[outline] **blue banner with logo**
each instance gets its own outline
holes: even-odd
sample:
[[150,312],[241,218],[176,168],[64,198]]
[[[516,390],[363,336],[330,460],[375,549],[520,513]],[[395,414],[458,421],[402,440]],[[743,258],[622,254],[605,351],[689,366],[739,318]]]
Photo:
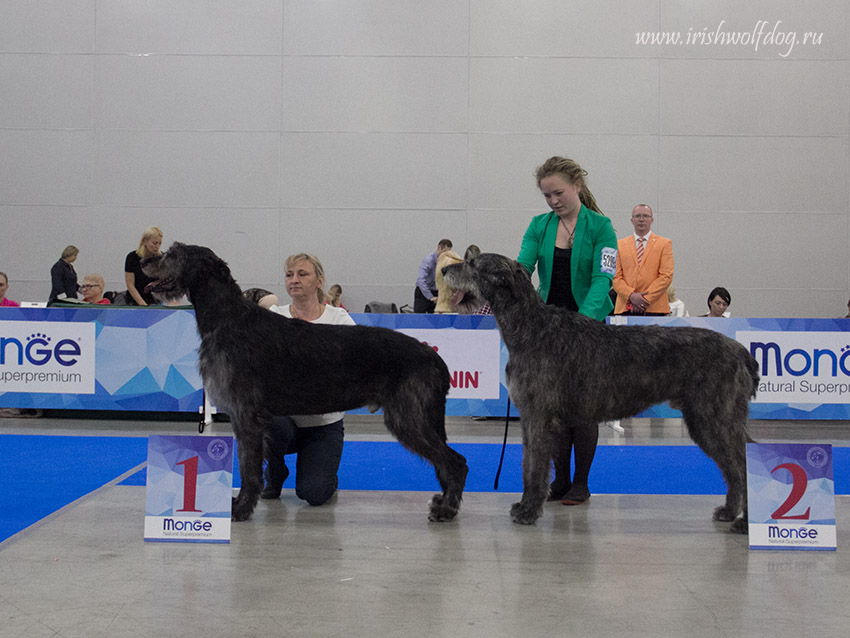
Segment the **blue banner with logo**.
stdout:
[[[750,419],[812,420],[850,420],[850,319],[767,319],[688,317],[683,318],[657,317],[616,317],[608,320],[621,325],[691,326],[714,330],[742,343],[757,361],[761,378],[757,395],[750,405]],[[681,417],[680,412],[663,403],[641,413],[641,417]]]
[[[3,308],[0,312],[0,407],[61,409],[198,412],[203,402],[202,382],[198,368],[198,348],[200,343],[193,311],[184,309],[142,309],[98,307],[76,308]],[[58,375],[44,372],[60,360]]]
[[[199,412],[203,404],[203,389],[198,367],[199,338],[192,309],[155,309],[92,307],[75,308],[3,308],[0,312],[0,407],[100,410]],[[749,407],[751,419],[850,419],[850,319],[643,318],[618,316],[615,321],[629,325],[695,326],[715,330],[741,342],[759,362],[761,378],[758,394]],[[504,417],[507,403],[504,368],[509,358],[493,316],[484,316],[352,313],[356,323],[399,330],[433,347],[448,364],[452,383],[447,402],[447,415]],[[639,414],[643,417],[680,417],[680,412],[663,403]]]

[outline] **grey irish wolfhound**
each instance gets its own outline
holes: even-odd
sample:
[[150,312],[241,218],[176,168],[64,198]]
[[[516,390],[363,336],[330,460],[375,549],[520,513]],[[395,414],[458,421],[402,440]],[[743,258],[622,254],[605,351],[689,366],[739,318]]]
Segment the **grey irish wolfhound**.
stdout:
[[430,501],[430,521],[451,521],[458,512],[468,469],[465,458],[446,444],[445,403],[451,380],[445,363],[433,349],[410,337],[385,328],[358,326],[320,325],[287,318],[264,309],[244,298],[226,263],[206,247],[174,243],[164,256],[145,261],[143,268],[155,281],[149,287],[164,302],[186,294],[194,307],[200,338],[200,369],[205,388],[217,408],[230,415],[237,443],[242,488],[232,504],[232,520],[248,520],[255,507],[263,485],[262,469],[264,433],[273,415],[311,414],[343,411],[367,405],[372,411],[382,408],[386,427],[404,447],[432,463],[442,490]]
[[609,326],[570,311],[545,304],[534,289],[527,271],[518,263],[503,256],[485,253],[467,262],[443,269],[444,277],[452,288],[465,292],[462,308],[478,308],[484,299],[490,303],[509,354],[506,372],[510,396],[520,410],[523,446],[523,495],[510,511],[514,522],[532,525],[540,515],[547,496],[551,459],[556,450],[558,437],[568,428],[632,416],[657,403],[669,400],[680,406],[690,437],[719,466],[727,486],[726,504],[715,509],[713,519],[732,522],[732,531],[746,533],[746,448],[749,399],[755,394],[759,378],[756,362],[741,344],[712,330],[687,327],[634,326]]

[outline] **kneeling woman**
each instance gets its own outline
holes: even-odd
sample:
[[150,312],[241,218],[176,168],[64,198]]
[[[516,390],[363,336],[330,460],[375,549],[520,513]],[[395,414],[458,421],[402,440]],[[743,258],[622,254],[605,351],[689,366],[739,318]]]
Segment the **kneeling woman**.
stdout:
[[[278,416],[273,418],[272,424],[267,432],[264,447],[267,463],[264,473],[265,486],[260,496],[265,499],[278,498],[289,472],[284,457],[288,454],[296,454],[296,495],[311,505],[321,505],[328,501],[336,490],[338,483],[337,475],[343,447],[343,412],[326,414]],[[303,253],[288,257],[285,264],[285,287],[293,303],[283,306],[272,306],[270,310],[290,318],[300,319],[313,323],[344,325],[356,325],[344,308],[325,304],[323,267],[316,257]]]

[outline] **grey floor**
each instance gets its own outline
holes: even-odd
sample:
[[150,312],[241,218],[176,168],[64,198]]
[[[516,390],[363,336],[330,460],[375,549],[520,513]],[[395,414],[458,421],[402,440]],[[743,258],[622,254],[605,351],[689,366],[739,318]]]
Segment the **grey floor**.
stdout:
[[[536,527],[512,525],[507,513],[516,493],[467,493],[459,519],[447,524],[427,523],[427,493],[342,491],[328,505],[313,509],[286,492],[280,501],[260,503],[251,521],[234,525],[230,545],[143,543],[144,487],[117,486],[118,479],[0,544],[0,637],[285,637],[538,636],[627,637],[850,636],[850,497],[836,497],[838,552],[749,551],[745,537],[731,534],[709,519],[717,496],[594,495],[588,505],[572,508],[550,503]],[[0,433],[67,434],[107,436],[191,433],[194,424],[13,418],[0,420]],[[816,441],[850,446],[848,422],[752,422],[758,440]],[[602,428],[600,444],[691,444],[678,420],[633,420],[624,422],[625,434]],[[501,442],[502,424],[454,417],[448,425],[451,441]],[[385,440],[383,428],[374,417],[348,417],[347,439]],[[228,424],[213,424],[215,431],[228,431]]]

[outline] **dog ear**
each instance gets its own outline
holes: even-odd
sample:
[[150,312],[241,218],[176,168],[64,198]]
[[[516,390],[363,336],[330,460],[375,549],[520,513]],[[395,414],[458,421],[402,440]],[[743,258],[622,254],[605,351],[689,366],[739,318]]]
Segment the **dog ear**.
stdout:
[[530,279],[531,276],[527,269],[516,260],[512,260],[513,272],[516,273],[521,273]]

